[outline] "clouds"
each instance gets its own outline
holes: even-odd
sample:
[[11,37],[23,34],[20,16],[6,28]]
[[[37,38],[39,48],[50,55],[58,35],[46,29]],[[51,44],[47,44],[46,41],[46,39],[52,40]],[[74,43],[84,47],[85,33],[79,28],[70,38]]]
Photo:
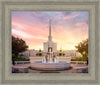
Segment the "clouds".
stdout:
[[69,19],[74,18],[78,16],[79,15],[74,13],[76,12],[64,12],[63,15],[64,19]]
[[29,46],[29,48],[33,49],[36,48],[34,49],[39,49],[39,48],[43,49],[43,42],[46,42],[48,37],[49,25],[48,26],[49,20],[50,19],[53,21],[51,22],[52,26],[52,36],[54,41],[57,42],[57,46],[59,50],[62,45],[63,50],[64,49],[70,49],[74,48],[74,46],[82,40],[88,38],[88,12],[12,12],[12,35],[17,36],[24,39]]

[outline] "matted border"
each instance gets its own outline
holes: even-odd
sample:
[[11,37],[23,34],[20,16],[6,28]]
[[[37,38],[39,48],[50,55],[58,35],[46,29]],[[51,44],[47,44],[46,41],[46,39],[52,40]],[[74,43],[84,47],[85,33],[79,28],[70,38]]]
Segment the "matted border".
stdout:
[[[29,83],[32,84],[46,84],[46,85],[51,83],[53,84],[55,83],[60,84],[64,84],[68,83],[73,84],[78,84],[82,83],[86,85],[87,84],[92,84],[90,83],[97,84],[99,80],[98,81],[99,75],[98,70],[99,72],[98,64],[98,60],[100,55],[99,54],[99,37],[98,39],[99,33],[98,25],[99,23],[98,19],[99,5],[99,0],[86,0],[88,1],[78,0],[74,1],[74,0],[71,1],[67,0],[61,0],[63,1],[55,0],[54,1],[48,0],[49,1],[41,0],[36,0],[38,1],[32,0],[23,0],[19,1],[15,0],[11,1],[12,0],[7,0],[3,1],[1,0],[1,4],[0,2],[2,8],[1,13],[3,14],[0,14],[0,18],[2,22],[2,24],[0,23],[2,29],[0,29],[1,35],[2,33],[0,43],[2,45],[2,49],[0,50],[1,54],[2,52],[0,60],[2,59],[1,64],[2,65],[0,69],[2,70],[2,75],[1,80],[2,78],[2,84],[6,83],[9,84],[13,83],[14,84],[18,83],[23,84]],[[11,71],[11,12],[14,11],[88,11],[89,13],[89,56],[91,56],[91,58],[89,58],[89,73],[87,74],[72,74],[74,73],[66,74],[65,73],[59,74],[39,74],[30,74],[32,73],[25,74],[27,73],[21,74],[12,74]],[[2,20],[1,18],[2,16]]]

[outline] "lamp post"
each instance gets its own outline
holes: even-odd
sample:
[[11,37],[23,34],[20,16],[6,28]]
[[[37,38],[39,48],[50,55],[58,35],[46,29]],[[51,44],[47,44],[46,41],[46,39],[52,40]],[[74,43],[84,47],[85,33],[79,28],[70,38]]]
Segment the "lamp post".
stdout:
[[[83,52],[83,58],[84,58],[86,53],[85,52],[84,50]],[[84,62],[83,59],[82,61]]]

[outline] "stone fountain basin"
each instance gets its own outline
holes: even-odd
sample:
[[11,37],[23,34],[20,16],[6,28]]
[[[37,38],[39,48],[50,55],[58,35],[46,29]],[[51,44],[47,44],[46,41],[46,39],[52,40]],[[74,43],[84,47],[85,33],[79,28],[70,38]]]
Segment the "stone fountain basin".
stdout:
[[69,69],[71,67],[70,64],[71,63],[31,63],[30,67],[32,68],[30,69],[37,70],[49,71],[53,71],[54,69],[54,71],[61,70]]

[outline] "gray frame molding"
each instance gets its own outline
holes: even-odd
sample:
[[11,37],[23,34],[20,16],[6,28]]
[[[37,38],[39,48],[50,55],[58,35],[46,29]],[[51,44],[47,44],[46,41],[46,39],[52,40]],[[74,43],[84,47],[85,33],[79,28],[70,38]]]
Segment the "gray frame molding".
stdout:
[[[0,0],[0,30],[1,34],[0,39],[0,47],[3,49],[0,49],[0,71],[1,77],[0,75],[1,84],[10,84],[8,85],[15,84],[32,84],[33,85],[37,84],[37,85],[41,84],[45,85],[52,84],[60,84],[64,85],[67,84],[78,85],[82,84],[89,85],[87,84],[99,85],[100,75],[99,70],[100,70],[99,66],[100,58],[99,59],[100,54],[99,51],[100,47],[99,43],[100,39],[99,37],[100,33],[99,25],[100,21],[100,18],[98,17],[100,13],[100,1],[98,0],[61,0],[63,1],[57,0],[47,0],[49,1],[43,0]],[[92,56],[90,57],[89,58],[89,73],[87,74],[75,74],[71,73],[67,74],[64,73],[60,74],[36,74],[32,73],[14,74],[11,73],[11,12],[14,11],[88,11],[89,13],[89,56]]]

